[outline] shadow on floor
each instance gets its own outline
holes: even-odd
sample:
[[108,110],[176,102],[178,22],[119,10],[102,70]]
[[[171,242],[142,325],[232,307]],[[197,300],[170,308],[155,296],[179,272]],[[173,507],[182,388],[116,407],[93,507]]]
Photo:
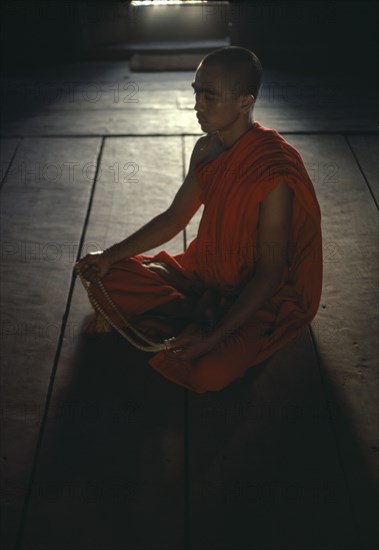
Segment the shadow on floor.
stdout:
[[[160,377],[147,363],[147,354],[132,347],[114,332],[102,336],[82,337],[76,360],[75,375],[67,392],[52,409],[39,460],[30,501],[23,549],[66,549],[105,550],[125,548],[125,541],[132,548],[201,550],[207,548],[221,550],[257,548],[274,550],[365,549],[374,548],[373,506],[374,494],[349,426],[344,422],[344,437],[351,438],[351,448],[362,488],[363,507],[369,515],[366,519],[367,530],[364,545],[358,544],[356,536],[356,507],[351,502],[339,461],[335,457],[334,441],[324,435],[331,427],[318,402],[319,396],[311,386],[295,388],[302,393],[296,403],[283,401],[284,394],[272,384],[269,361],[250,370],[246,376],[220,392],[197,395],[189,393]],[[163,438],[168,438],[169,445],[162,445]]]

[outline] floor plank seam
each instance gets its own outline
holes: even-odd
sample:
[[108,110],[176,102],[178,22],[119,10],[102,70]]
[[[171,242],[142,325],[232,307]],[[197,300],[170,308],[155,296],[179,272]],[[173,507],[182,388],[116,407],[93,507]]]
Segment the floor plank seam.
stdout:
[[309,325],[309,333],[317,364],[321,387],[323,391],[323,401],[327,411],[329,423],[333,436],[335,446],[336,454],[341,472],[342,472],[344,483],[348,497],[350,510],[356,536],[357,543],[361,539],[359,526],[355,516],[354,500],[351,492],[347,474],[342,457],[342,451],[340,447],[336,426],[333,420],[333,415],[327,393],[326,373],[322,367],[322,361],[318,351],[314,333],[311,325]]
[[183,550],[190,550],[191,546],[190,539],[191,528],[190,513],[191,509],[190,502],[190,475],[189,452],[189,390],[184,389],[184,462],[183,467],[184,473],[184,541]]
[[6,170],[3,178],[0,183],[0,194],[1,192],[4,184],[7,178],[13,164],[14,159],[23,140],[23,136],[15,138],[20,140],[18,144],[17,144],[10,160],[8,164],[7,170]]
[[75,139],[82,138],[142,138],[169,137],[181,137],[192,136],[199,137],[203,134],[195,133],[170,133],[138,134],[134,133],[130,134],[121,133],[98,134],[94,133],[88,134],[63,134],[65,133],[53,134],[50,133],[46,134],[25,134],[20,135],[12,134],[9,135],[5,134],[1,134],[0,137],[2,139],[22,139],[26,137],[31,138],[71,138]]
[[[372,190],[370,186],[366,175],[363,168],[362,167],[356,154],[353,147],[348,138],[348,134],[344,134],[344,137],[347,144],[359,169],[366,184],[369,192],[371,195],[373,200],[376,205],[377,209],[379,209],[379,206],[374,195]],[[362,134],[360,135],[364,136],[367,134]]]
[[[183,467],[183,486],[184,492],[183,496],[184,504],[184,529],[183,550],[190,550],[191,545],[190,542],[190,486],[189,453],[189,391],[185,387],[183,392],[184,404],[184,417],[183,421],[184,425],[184,446],[183,450],[184,454]],[[185,137],[181,136],[182,175],[182,178],[184,182],[186,175]],[[183,230],[183,251],[187,251],[187,232],[185,227]]]
[[[349,130],[339,129],[337,130],[315,130],[301,131],[297,130],[293,131],[283,130],[279,131],[282,136],[296,136],[301,135],[310,136],[335,135],[360,136],[364,135],[371,136],[377,136],[378,132],[375,130],[364,129],[354,130]],[[24,133],[26,134],[0,134],[1,139],[10,139],[17,138],[21,139],[26,137],[31,138],[57,138],[61,137],[66,138],[103,138],[105,133],[77,134],[54,134],[50,133],[46,134],[38,134],[34,133],[30,134]],[[144,137],[142,138],[155,137],[175,137],[190,136],[201,137],[202,134],[194,132],[182,133],[170,133],[138,134],[134,133],[130,134],[120,133],[110,133],[105,135],[105,137],[109,138]]]
[[[65,311],[63,316],[51,373],[47,392],[45,405],[32,464],[30,477],[22,510],[18,535],[16,541],[15,550],[21,550],[24,540],[25,528],[31,495],[38,461],[42,444],[44,432],[49,410],[49,407],[52,397],[54,383],[59,362],[61,349],[63,345],[65,330],[70,310],[76,279],[76,275],[72,271],[70,285],[67,298]],[[86,215],[77,254],[77,260],[80,258],[92,205],[104,145],[104,137],[101,142],[96,164],[96,169],[92,186]]]

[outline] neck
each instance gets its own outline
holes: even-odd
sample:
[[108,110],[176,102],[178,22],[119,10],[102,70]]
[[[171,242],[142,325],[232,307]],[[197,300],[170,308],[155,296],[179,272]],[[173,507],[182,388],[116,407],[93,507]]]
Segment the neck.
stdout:
[[219,136],[226,150],[227,149],[231,148],[236,141],[244,134],[250,129],[251,129],[255,122],[251,113],[249,117],[237,125],[233,127],[219,130]]

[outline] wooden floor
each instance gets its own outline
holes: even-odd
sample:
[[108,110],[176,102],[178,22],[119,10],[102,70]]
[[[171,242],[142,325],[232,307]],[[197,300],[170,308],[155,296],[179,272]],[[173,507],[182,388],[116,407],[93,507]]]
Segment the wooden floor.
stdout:
[[[3,85],[1,158],[2,450],[2,539],[5,550],[362,550],[377,548],[375,507],[377,482],[378,327],[378,141],[374,90],[332,81],[266,70],[264,87],[256,105],[255,119],[279,131],[301,152],[321,203],[324,246],[324,283],[319,313],[299,339],[222,392],[198,395],[181,389],[158,375],[146,362],[149,356],[131,348],[116,334],[93,339],[81,335],[81,328],[91,309],[81,283],[72,276],[73,264],[88,251],[104,248],[124,238],[169,205],[187,170],[189,155],[200,132],[193,110],[192,72],[130,73],[126,62],[80,63],[6,79]],[[172,253],[183,251],[196,233],[201,210],[185,231],[162,248]]]

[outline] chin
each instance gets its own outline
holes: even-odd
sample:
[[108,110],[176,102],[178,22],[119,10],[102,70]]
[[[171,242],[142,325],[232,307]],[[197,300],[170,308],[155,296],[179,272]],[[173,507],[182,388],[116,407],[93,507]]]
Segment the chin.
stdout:
[[208,123],[210,122],[199,122],[200,126],[201,129],[208,134],[210,133],[208,132],[212,132],[212,129],[210,124]]

